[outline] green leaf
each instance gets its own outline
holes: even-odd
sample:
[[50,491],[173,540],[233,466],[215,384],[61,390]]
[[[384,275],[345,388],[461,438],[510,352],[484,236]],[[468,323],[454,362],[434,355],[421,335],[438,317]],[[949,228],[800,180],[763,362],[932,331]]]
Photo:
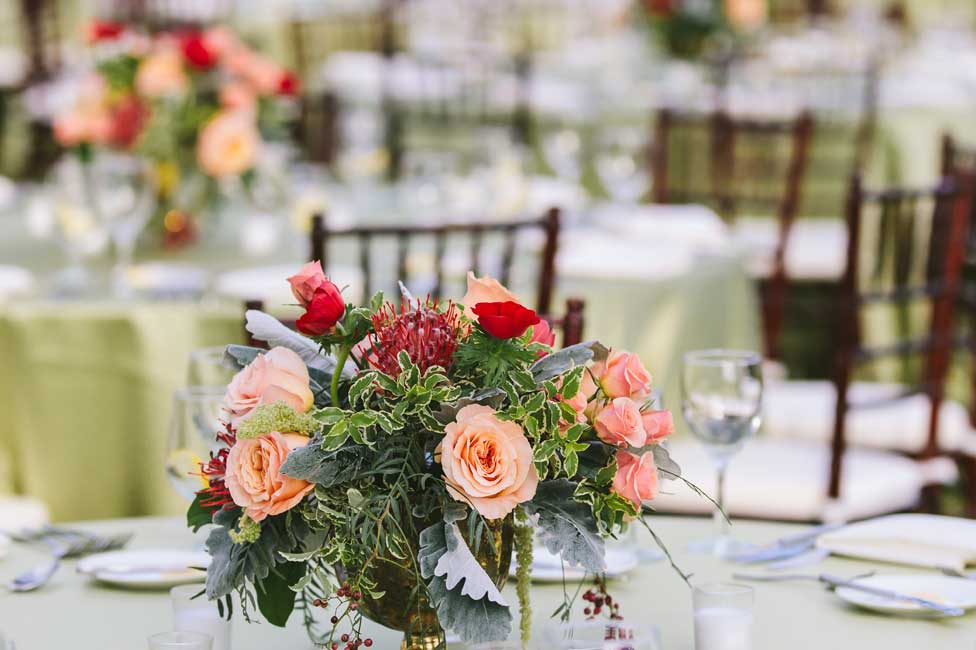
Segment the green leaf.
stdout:
[[325,487],[329,487],[350,481],[357,477],[364,466],[369,452],[361,447],[346,447],[330,450],[323,449],[318,440],[313,440],[310,444],[292,451],[279,469],[282,473],[293,478],[304,480]]
[[524,404],[525,411],[530,414],[538,412],[546,402],[547,396],[545,392],[540,391],[533,394]]
[[563,377],[562,387],[560,392],[561,398],[568,400],[573,398],[579,391],[585,366],[577,366]]
[[572,477],[576,474],[578,467],[578,459],[577,452],[570,448],[564,455],[563,465],[567,476]]
[[285,562],[280,564],[264,579],[258,582],[256,590],[258,608],[268,622],[279,627],[284,627],[294,608],[296,595],[291,586],[299,582],[306,573],[306,564],[298,562]]
[[212,509],[203,507],[200,502],[204,495],[200,493],[198,493],[189,507],[186,514],[187,520],[187,526],[191,528],[196,533],[201,527],[212,523]]
[[564,479],[541,482],[533,499],[522,505],[530,515],[537,515],[541,540],[549,552],[561,556],[563,560],[572,565],[578,565],[592,572],[605,571],[605,547],[590,507],[573,499],[576,484]]

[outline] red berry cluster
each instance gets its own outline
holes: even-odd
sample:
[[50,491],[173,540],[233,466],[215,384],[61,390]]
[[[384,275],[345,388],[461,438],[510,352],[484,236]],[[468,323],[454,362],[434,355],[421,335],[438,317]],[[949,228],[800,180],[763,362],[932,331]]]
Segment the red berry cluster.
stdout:
[[[334,598],[340,601],[344,599],[348,602],[346,613],[358,611],[362,595],[361,591],[352,589],[348,582],[343,582],[334,597],[330,597],[325,599],[317,598],[312,601],[312,606],[325,608],[330,606],[330,601]],[[361,647],[370,648],[374,641],[370,638],[361,638],[359,634],[358,625],[354,624],[354,634],[344,633],[340,636],[340,642],[332,642],[328,647],[332,650],[339,650],[340,643],[344,643],[343,650],[357,650]],[[341,620],[339,616],[334,615],[329,619],[334,628]]]
[[584,608],[583,612],[587,619],[591,620],[602,614],[606,614],[610,620],[622,620],[623,618],[619,613],[619,603],[615,601],[608,592],[605,579],[599,576],[594,579],[594,588],[590,588],[582,595],[582,599],[591,605]]

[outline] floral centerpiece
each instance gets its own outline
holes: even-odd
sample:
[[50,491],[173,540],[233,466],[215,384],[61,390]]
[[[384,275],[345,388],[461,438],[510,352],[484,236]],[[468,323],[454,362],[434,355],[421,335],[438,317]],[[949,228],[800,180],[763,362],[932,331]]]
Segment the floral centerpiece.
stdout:
[[637,4],[638,19],[650,29],[655,39],[671,55],[679,58],[699,59],[710,45],[716,45],[721,35],[730,40],[739,34],[753,32],[765,23],[767,11],[766,0],[642,0]]
[[[515,553],[523,639],[529,635],[528,576],[534,537],[565,562],[598,574],[604,569],[604,543],[635,523],[645,525],[641,503],[656,497],[659,481],[680,477],[662,442],[674,431],[671,413],[650,405],[651,377],[636,355],[589,342],[554,351],[550,326],[495,280],[468,275],[468,290],[458,305],[404,296],[396,305],[376,294],[367,308],[348,305],[315,261],[289,279],[295,297],[305,309],[295,333],[262,312],[248,312],[248,329],[272,346],[269,351],[229,345],[227,356],[241,367],[225,394],[226,428],[218,437],[223,446],[201,468],[206,483],[187,513],[190,527],[215,524],[206,544],[211,557],[205,592],[228,615],[237,604],[248,618],[256,607],[272,624],[283,625],[296,609],[320,644],[350,650],[373,643],[361,633],[363,616],[405,633],[404,648],[441,648],[448,627],[469,643],[507,638],[513,625],[512,607],[500,591]],[[326,628],[316,627],[315,611],[322,609]],[[568,617],[571,605],[569,596],[559,612]],[[587,600],[603,600],[589,591]]]
[[87,38],[94,60],[94,71],[79,83],[75,100],[54,121],[54,135],[59,144],[75,151],[84,163],[90,163],[98,150],[131,153],[149,162],[146,182],[157,198],[156,220],[175,242],[189,234],[193,218],[217,199],[219,182],[241,178],[246,188],[253,181],[263,139],[283,136],[283,109],[277,99],[297,95],[299,84],[295,74],[252,50],[224,26],[201,31],[173,31],[150,34],[119,23],[95,21],[88,26]]

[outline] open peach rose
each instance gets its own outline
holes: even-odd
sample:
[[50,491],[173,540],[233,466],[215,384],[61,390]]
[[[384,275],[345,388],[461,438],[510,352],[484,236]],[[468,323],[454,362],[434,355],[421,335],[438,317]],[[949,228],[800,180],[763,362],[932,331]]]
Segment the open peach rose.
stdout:
[[658,490],[658,480],[657,471],[652,452],[646,452],[640,456],[624,451],[618,451],[616,456],[617,464],[617,470],[613,480],[613,491],[632,502],[640,509],[642,501],[654,499]]
[[434,454],[442,466],[448,491],[455,500],[471,504],[484,518],[491,520],[505,518],[517,505],[533,498],[538,484],[538,476],[534,465],[532,449],[520,426],[513,422],[499,420],[493,408],[473,403],[459,410],[455,421],[445,426],[445,436]]
[[238,440],[228,453],[225,483],[235,504],[243,508],[248,517],[258,523],[270,515],[277,515],[289,510],[314,488],[313,484],[303,480],[291,478],[281,473],[280,468],[292,450],[306,446],[310,438],[299,434],[272,432],[255,438]]
[[603,407],[596,417],[594,423],[598,437],[605,443],[620,447],[641,447],[645,445],[647,437],[638,405],[627,397],[618,397]]
[[260,145],[260,136],[251,116],[245,111],[223,111],[213,118],[203,127],[198,138],[197,147],[197,160],[204,172],[211,176],[218,177],[238,175],[250,169],[255,163]]
[[136,73],[135,86],[138,93],[143,96],[152,98],[180,96],[186,92],[189,82],[180,54],[174,49],[167,48],[150,55],[140,63]]
[[473,272],[469,271],[467,275],[467,291],[460,301],[464,308],[464,313],[471,321],[477,321],[478,317],[473,310],[478,303],[498,303],[510,301],[518,303],[518,298],[495,279],[490,277],[476,278]]
[[305,413],[312,407],[314,398],[310,388],[310,382],[307,368],[299,356],[291,350],[283,347],[275,347],[266,353],[258,356],[247,366],[237,373],[228,386],[224,399],[224,407],[230,418],[231,424],[235,426],[258,406],[283,401],[299,412]]
[[605,361],[593,365],[592,372],[598,379],[599,384],[608,398],[627,397],[639,400],[645,399],[650,393],[651,375],[646,369],[637,355],[624,351],[612,351]]

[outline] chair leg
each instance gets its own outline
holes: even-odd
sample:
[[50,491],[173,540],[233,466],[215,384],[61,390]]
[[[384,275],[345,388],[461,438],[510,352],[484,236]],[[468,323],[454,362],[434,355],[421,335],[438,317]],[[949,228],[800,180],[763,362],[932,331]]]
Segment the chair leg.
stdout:
[[965,500],[964,508],[966,517],[976,519],[976,458],[966,455],[961,455],[958,459],[960,471],[961,483],[963,496]]
[[933,514],[937,514],[941,512],[942,490],[942,485],[927,485],[922,490],[919,506],[919,511],[924,513]]

